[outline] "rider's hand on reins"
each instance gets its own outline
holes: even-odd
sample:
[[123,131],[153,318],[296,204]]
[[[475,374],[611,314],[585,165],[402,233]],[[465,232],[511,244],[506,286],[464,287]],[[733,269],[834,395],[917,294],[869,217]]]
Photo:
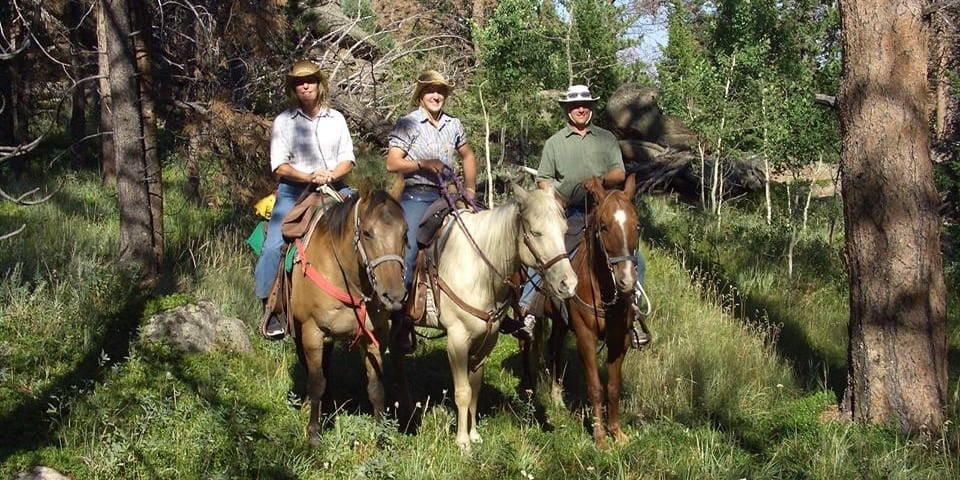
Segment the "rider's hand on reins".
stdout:
[[319,185],[323,185],[332,182],[334,179],[332,172],[327,170],[322,169],[318,169],[310,175],[310,182]]
[[421,161],[421,167],[423,171],[430,173],[439,175],[444,173],[445,170],[450,168],[440,160],[436,159],[429,160]]

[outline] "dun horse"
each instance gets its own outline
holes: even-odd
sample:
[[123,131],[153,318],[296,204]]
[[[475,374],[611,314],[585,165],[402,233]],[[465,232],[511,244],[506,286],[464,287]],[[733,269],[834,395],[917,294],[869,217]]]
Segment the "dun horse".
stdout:
[[463,451],[482,440],[476,425],[477,404],[483,376],[485,360],[496,344],[501,320],[505,309],[510,306],[513,292],[508,278],[523,266],[540,269],[552,295],[563,298],[571,296],[577,283],[563,244],[566,223],[555,199],[553,189],[529,192],[514,185],[515,199],[496,208],[475,213],[458,213],[459,217],[448,221],[440,232],[437,240],[426,252],[427,261],[436,266],[433,282],[439,299],[435,309],[427,308],[425,324],[447,331],[447,351],[453,378],[455,402],[457,407],[457,427],[456,442]]
[[635,257],[639,239],[637,215],[631,200],[636,192],[635,180],[631,174],[627,179],[623,190],[605,190],[598,179],[590,178],[583,184],[593,198],[594,209],[587,217],[585,234],[580,240],[571,261],[578,279],[575,295],[565,301],[569,318],[569,327],[552,302],[545,302],[545,312],[552,320],[552,331],[550,342],[552,361],[551,369],[557,381],[563,368],[563,347],[568,329],[572,329],[576,336],[577,349],[584,368],[588,397],[591,405],[593,438],[598,445],[605,445],[603,388],[601,383],[597,358],[597,342],[603,340],[605,347],[607,414],[606,430],[619,442],[627,439],[620,426],[620,394],[622,382],[622,364],[632,339],[630,330],[635,314],[632,304],[636,278]]
[[391,338],[387,311],[400,309],[406,293],[402,261],[406,240],[406,227],[399,202],[382,190],[376,190],[367,195],[360,193],[330,208],[324,213],[292,274],[290,312],[292,316],[298,353],[308,375],[308,389],[311,405],[308,434],[311,445],[320,442],[320,402],[327,385],[323,354],[331,352],[334,339],[347,340],[360,347],[363,356],[367,380],[367,393],[376,417],[384,413],[385,396],[382,378],[382,353],[385,348],[376,340]]

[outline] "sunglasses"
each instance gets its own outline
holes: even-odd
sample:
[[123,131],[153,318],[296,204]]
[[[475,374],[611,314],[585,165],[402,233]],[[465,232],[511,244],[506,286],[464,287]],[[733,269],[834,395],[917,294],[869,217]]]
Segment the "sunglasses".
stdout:
[[567,95],[567,99],[571,99],[582,98],[591,99],[591,93],[589,92],[578,92],[576,93],[568,93]]

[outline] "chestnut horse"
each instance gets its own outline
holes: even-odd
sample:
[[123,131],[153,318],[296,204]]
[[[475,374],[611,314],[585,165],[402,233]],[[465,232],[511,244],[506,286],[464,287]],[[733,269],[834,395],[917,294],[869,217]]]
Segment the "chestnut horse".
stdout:
[[[564,302],[569,318],[569,327],[554,302],[545,302],[544,314],[552,319],[552,333],[550,338],[551,368],[556,382],[563,369],[563,348],[568,329],[574,330],[578,353],[583,364],[588,396],[592,411],[592,431],[595,442],[600,446],[604,446],[607,430],[618,442],[627,439],[620,426],[620,394],[622,382],[622,364],[632,339],[630,330],[635,314],[632,303],[636,279],[636,256],[639,239],[637,212],[631,202],[636,190],[634,175],[629,175],[622,190],[605,190],[598,178],[591,178],[583,183],[592,198],[594,207],[586,219],[586,230],[572,256],[572,264],[578,278],[576,294]],[[603,393],[597,359],[597,341],[605,342],[607,419],[605,431]],[[522,348],[531,348],[528,341]]]
[[[382,355],[386,347],[376,339],[390,339],[388,312],[400,309],[406,293],[403,258],[406,241],[406,228],[400,204],[382,189],[349,197],[325,211],[292,273],[290,308],[298,353],[308,375],[308,392],[311,404],[308,432],[309,443],[316,445],[320,440],[320,402],[327,384],[324,366],[324,353],[331,352],[334,339],[346,340],[359,347],[363,355],[367,381],[367,392],[375,417],[384,414],[385,396],[381,377],[383,370]],[[400,356],[392,355],[394,363],[401,361]]]
[[528,191],[513,185],[514,200],[492,209],[475,213],[459,212],[443,226],[435,243],[424,252],[427,262],[435,267],[435,276],[431,279],[440,300],[433,304],[433,294],[429,294],[424,326],[446,330],[448,357],[452,374],[457,415],[456,443],[462,451],[469,450],[471,443],[482,442],[476,423],[477,405],[483,377],[485,360],[497,343],[500,324],[506,309],[510,306],[515,287],[511,285],[510,277],[525,266],[540,270],[552,295],[565,299],[573,294],[577,281],[564,247],[563,237],[567,224],[552,189]]

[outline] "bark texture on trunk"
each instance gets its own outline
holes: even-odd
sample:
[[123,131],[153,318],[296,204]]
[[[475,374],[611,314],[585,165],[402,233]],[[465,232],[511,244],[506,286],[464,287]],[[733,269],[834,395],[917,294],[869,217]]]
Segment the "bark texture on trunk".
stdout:
[[98,70],[99,74],[98,86],[99,90],[99,113],[101,140],[101,177],[103,185],[112,186],[117,185],[117,176],[115,150],[113,135],[113,123],[110,87],[110,79],[109,56],[107,50],[107,44],[106,19],[104,2],[98,2],[97,13]]
[[155,262],[153,228],[148,184],[149,174],[147,169],[144,147],[141,136],[143,132],[135,65],[134,47],[130,39],[131,25],[127,0],[104,0],[108,55],[110,64],[110,85],[112,101],[115,152],[118,170],[118,197],[120,216],[119,264],[125,268],[138,269],[141,281],[148,284],[155,279],[160,266]]
[[843,194],[850,282],[849,366],[847,387],[842,408],[856,420],[880,424],[893,424],[903,433],[939,432],[944,420],[947,378],[945,322],[946,303],[940,246],[939,198],[935,189],[930,152],[927,112],[927,32],[921,16],[922,0],[898,0],[892,3],[875,0],[843,0],[840,5],[843,30],[844,68],[838,100],[841,118]]

